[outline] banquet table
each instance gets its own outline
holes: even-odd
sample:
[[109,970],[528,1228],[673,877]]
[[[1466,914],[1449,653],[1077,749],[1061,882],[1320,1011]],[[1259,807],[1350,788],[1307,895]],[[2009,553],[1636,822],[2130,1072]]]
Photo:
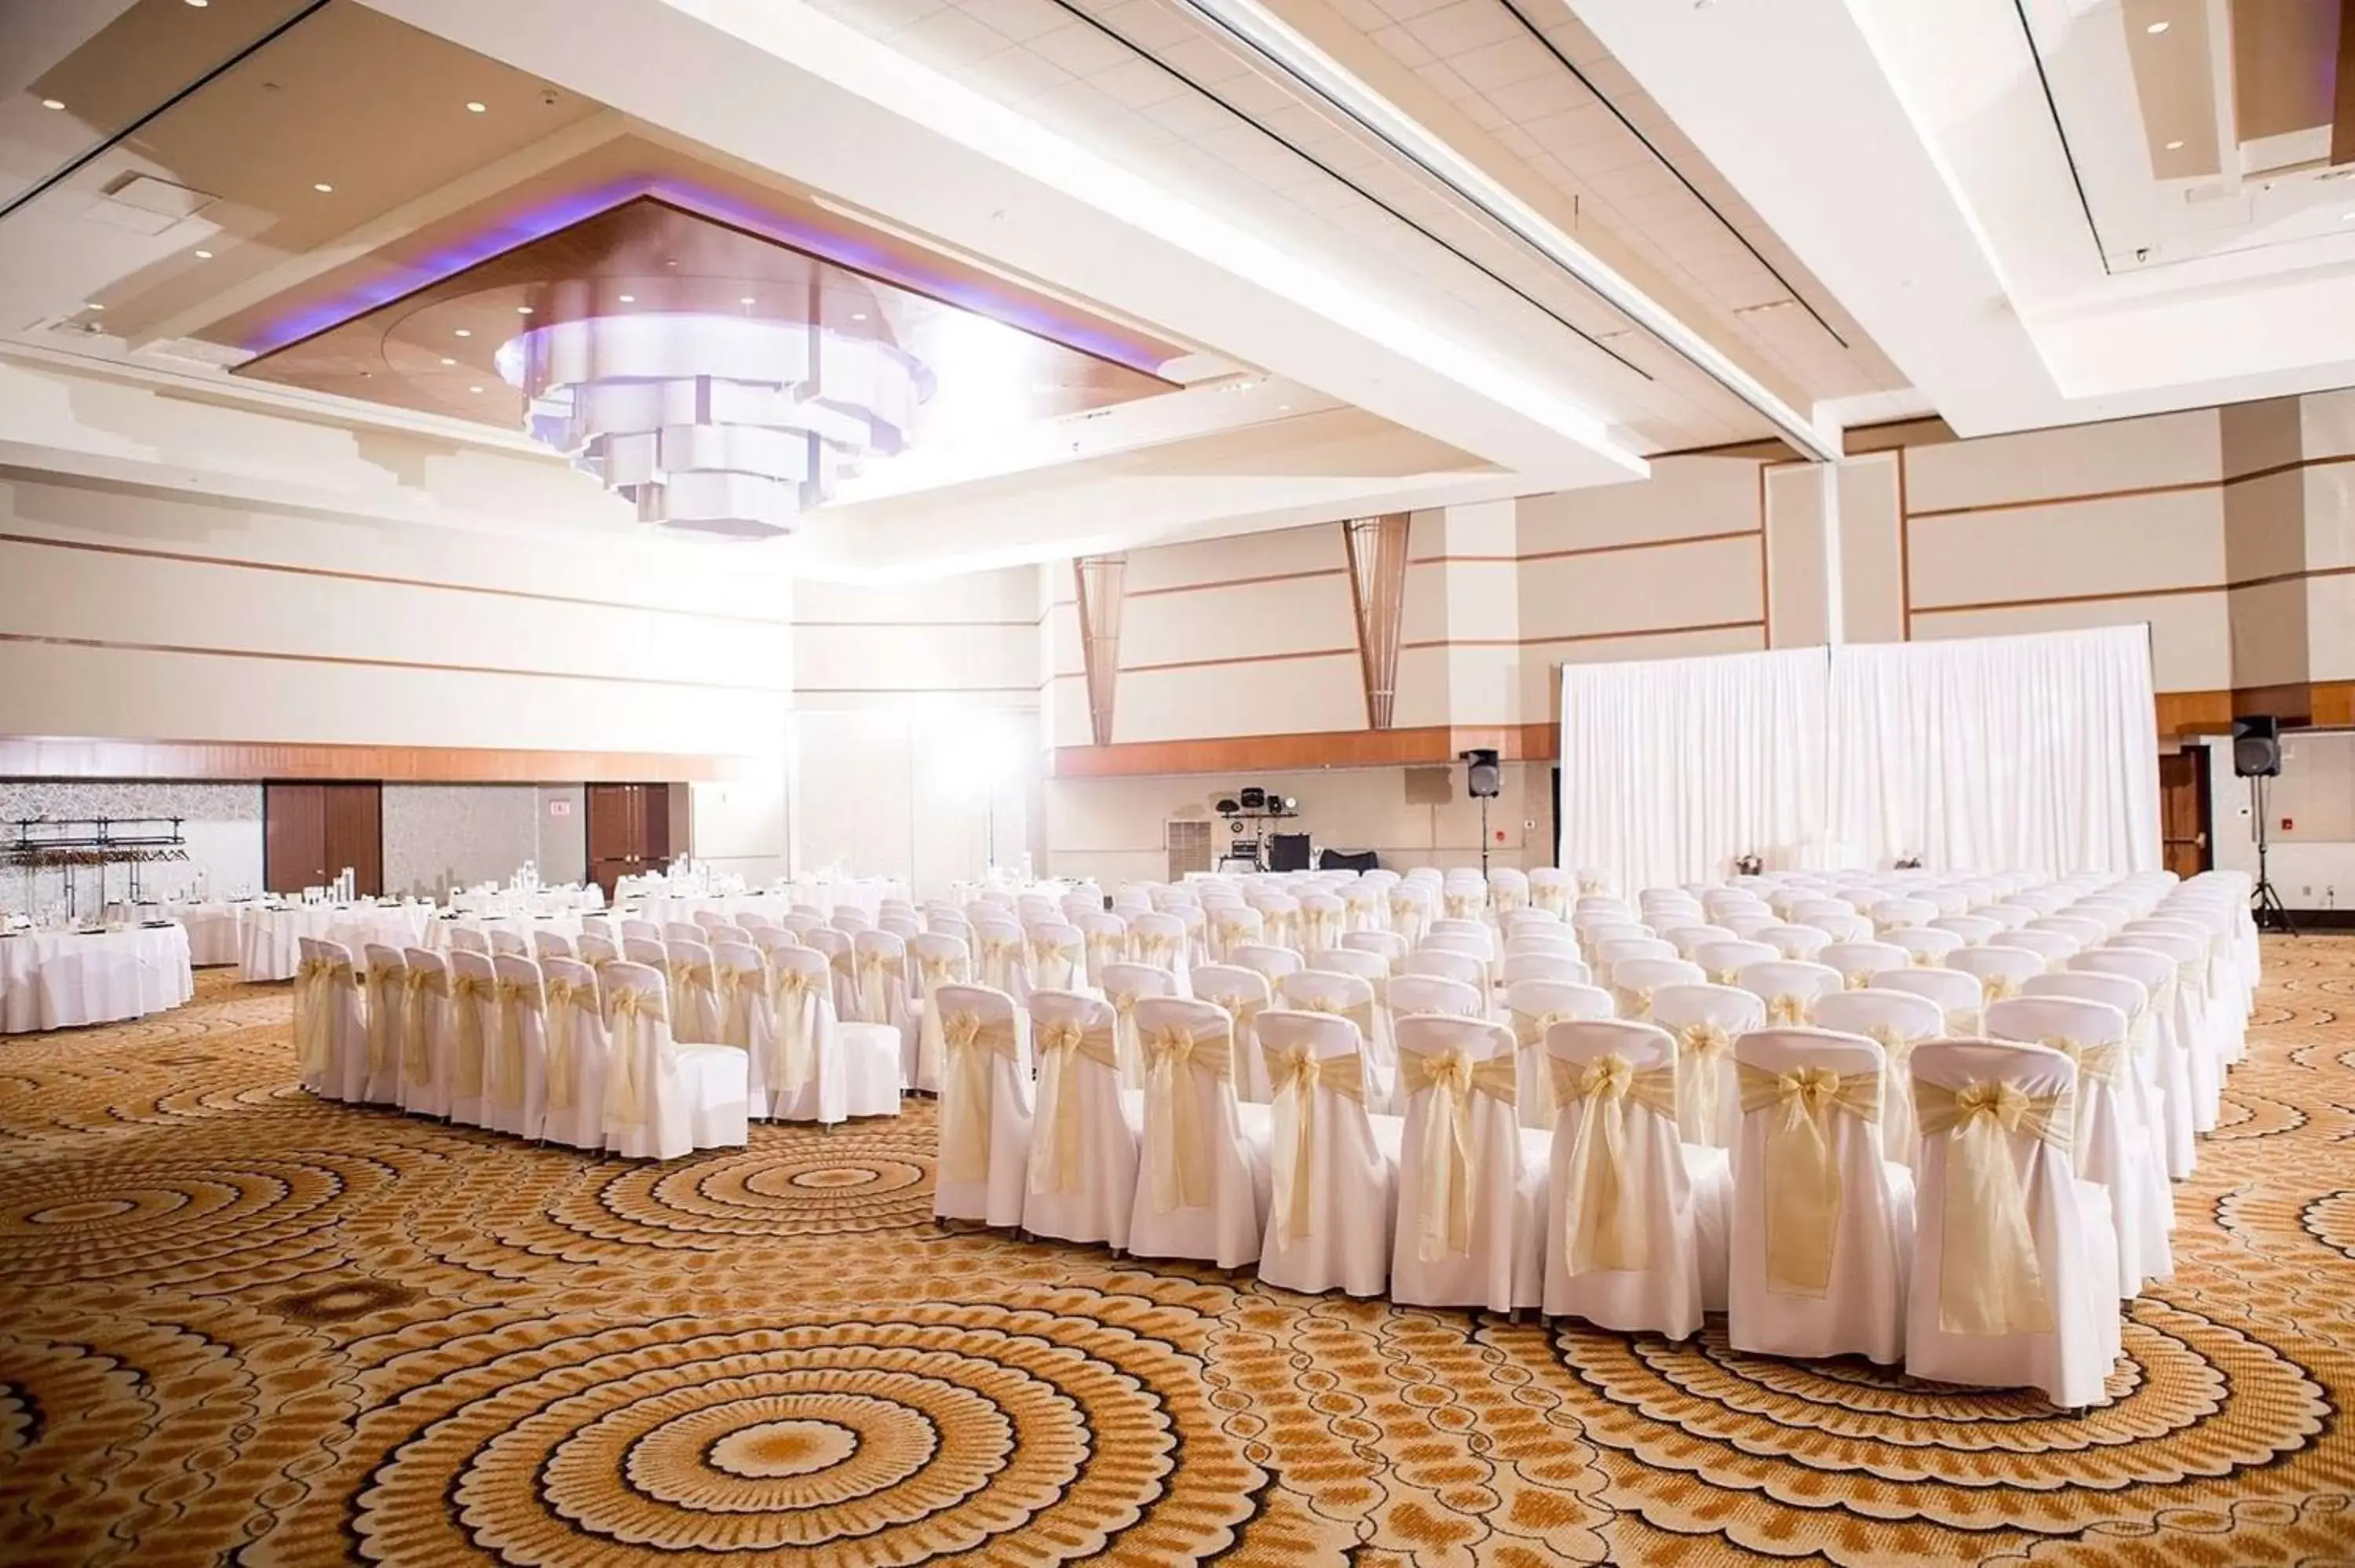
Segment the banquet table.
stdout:
[[23,931],[0,938],[0,1033],[28,1033],[133,1018],[181,1004],[194,994],[186,929],[174,922],[95,931]]
[[486,937],[495,930],[509,931],[529,944],[533,933],[543,931],[574,941],[584,932],[584,918],[598,916],[602,911],[565,911],[533,915],[467,913],[431,920],[424,945],[436,948],[448,948],[450,932],[458,927],[482,932]]
[[111,906],[107,914],[110,923],[173,920],[187,930],[191,962],[196,968],[240,964],[241,958],[241,927],[244,912],[258,906],[253,900],[233,901],[174,901]]
[[356,956],[368,942],[401,948],[423,943],[434,908],[429,904],[321,905],[250,906],[241,927],[240,979],[250,982],[293,979],[299,962],[298,938],[322,938],[340,943]]

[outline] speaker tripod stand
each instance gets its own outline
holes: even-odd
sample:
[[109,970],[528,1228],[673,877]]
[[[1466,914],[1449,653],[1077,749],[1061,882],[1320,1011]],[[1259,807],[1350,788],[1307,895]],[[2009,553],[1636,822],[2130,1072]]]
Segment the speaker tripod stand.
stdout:
[[2268,874],[2269,830],[2266,776],[2260,774],[2250,777],[2252,804],[2255,821],[2255,838],[2257,859],[2257,877],[2252,894],[2252,916],[2254,924],[2259,930],[2273,930],[2294,936],[2299,935],[2297,925],[2280,897]]

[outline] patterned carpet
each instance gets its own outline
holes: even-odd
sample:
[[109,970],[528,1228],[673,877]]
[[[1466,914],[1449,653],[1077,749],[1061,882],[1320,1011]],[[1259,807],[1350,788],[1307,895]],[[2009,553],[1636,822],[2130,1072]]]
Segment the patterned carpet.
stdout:
[[654,1169],[540,1150],[379,1112],[318,1105],[293,1087],[285,991],[205,976],[193,1006],[133,1025],[0,1041],[0,1561],[15,1563],[905,1563],[1358,1564],[2100,1563],[2167,1565],[2355,1563],[2355,1443],[2341,1416],[2355,1383],[2355,938],[2273,941],[2253,1049],[2197,1179],[2179,1191],[2179,1277],[2133,1308],[2109,1408],[2058,1419],[2031,1398],[1916,1385],[1859,1362],[1811,1367],[1729,1353],[1714,1330],[1684,1347],[1582,1330],[1294,1296],[1235,1277],[936,1229],[930,1221],[931,1111],[834,1132],[757,1128],[751,1148]]

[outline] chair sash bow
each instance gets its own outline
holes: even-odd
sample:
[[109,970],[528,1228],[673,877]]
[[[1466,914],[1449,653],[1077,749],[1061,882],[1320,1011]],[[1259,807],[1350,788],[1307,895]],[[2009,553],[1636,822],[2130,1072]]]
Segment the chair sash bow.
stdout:
[[1609,1052],[1571,1072],[1566,1063],[1554,1075],[1554,1097],[1558,1109],[1583,1101],[1583,1108],[1564,1167],[1564,1214],[1567,1271],[1572,1277],[1596,1270],[1634,1270],[1648,1266],[1648,1234],[1640,1190],[1630,1188],[1625,1169],[1625,1118],[1629,1106],[1673,1123],[1677,1115],[1676,1074],[1670,1066],[1636,1070],[1624,1056]]
[[1319,1058],[1309,1046],[1263,1048],[1273,1092],[1274,1135],[1272,1163],[1273,1206],[1279,1242],[1286,1245],[1310,1234],[1312,1181],[1317,1126],[1316,1108],[1318,1090],[1328,1090],[1361,1104],[1364,1097],[1364,1057],[1358,1052]]
[[1178,1025],[1155,1029],[1143,1042],[1146,1088],[1147,1163],[1155,1213],[1165,1214],[1178,1207],[1203,1207],[1211,1202],[1209,1136],[1202,1124],[1199,1097],[1188,1075],[1199,1069],[1222,1082],[1232,1075],[1232,1046],[1227,1033],[1199,1034]]
[[1458,1048],[1437,1052],[1401,1052],[1401,1085],[1409,1097],[1421,1096],[1422,1169],[1417,1221],[1419,1258],[1427,1263],[1467,1252],[1476,1197],[1479,1162],[1472,1119],[1476,1094],[1514,1107],[1518,1097],[1517,1063],[1511,1054],[1476,1060]]
[[[1880,1117],[1880,1075],[1876,1071],[1844,1075],[1821,1065],[1804,1065],[1775,1072],[1736,1062],[1744,1114],[1768,1113],[1764,1144],[1766,1279],[1770,1290],[1821,1298],[1828,1287],[1835,1243],[1844,1202],[1843,1177],[1835,1151],[1830,1119],[1835,1113],[1855,1117],[1877,1128]],[[1881,1144],[1876,1131],[1870,1153],[1878,1159]]]
[[645,1125],[651,1110],[649,1097],[656,1044],[649,1032],[666,1018],[664,995],[656,990],[625,986],[615,989],[612,996],[612,1048],[608,1057],[604,1118],[608,1131],[634,1130]]
[[[1913,1089],[1922,1135],[1948,1138],[1941,1249],[1940,1329],[1950,1332],[1982,1336],[2051,1331],[2054,1320],[2022,1187],[2009,1145],[2013,1134],[2025,1134],[2065,1155],[2070,1147],[2070,1095],[2032,1096],[2011,1082],[1973,1081],[1956,1090],[1916,1078]],[[2068,1179],[2065,1160],[2056,1179]]]
[[986,1021],[973,1012],[961,1012],[943,1018],[942,1024],[946,1057],[942,1118],[942,1159],[949,1180],[963,1181],[984,1180],[987,1177],[993,1118],[992,1058],[1018,1059],[1018,1046],[1012,1022],[1005,1020]]
[[1034,1193],[1069,1192],[1079,1177],[1081,1102],[1074,1075],[1076,1058],[1084,1057],[1117,1074],[1120,1061],[1114,1030],[1109,1026],[1087,1027],[1068,1019],[1039,1024],[1033,1033],[1039,1079],[1035,1125],[1046,1133],[1045,1159],[1033,1160],[1030,1186]]

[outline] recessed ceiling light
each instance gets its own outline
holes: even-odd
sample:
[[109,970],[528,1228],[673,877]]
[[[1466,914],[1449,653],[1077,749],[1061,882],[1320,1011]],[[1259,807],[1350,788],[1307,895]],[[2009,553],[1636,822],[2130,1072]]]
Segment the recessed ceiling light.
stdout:
[[95,302],[86,302],[84,309],[94,312],[101,312],[106,308],[102,303]]
[[471,330],[463,327],[454,330],[454,335],[463,338],[472,337]]
[[1278,411],[1290,411],[1292,406],[1288,404],[1282,404],[1278,406]]
[[199,249],[192,252],[197,260],[211,260],[214,253],[208,249]]
[[2165,150],[2171,151],[2180,150],[2186,144],[2181,139],[2169,141],[2165,145]]
[[63,101],[52,98],[41,100],[42,105],[45,109],[54,111],[61,111],[66,107]]
[[635,295],[624,293],[618,296],[619,302],[626,304],[635,302]]
[[185,0],[185,4],[194,8],[204,8],[208,5],[210,0]]
[[454,358],[445,356],[441,358],[440,362],[442,366],[453,366],[457,362]]
[[740,304],[748,306],[756,302],[753,296],[741,296],[739,301]]
[[314,182],[313,187],[314,191],[323,194],[331,194],[335,188],[332,184],[325,182]]
[[482,386],[477,385],[470,387],[469,391],[474,394],[480,394],[485,390]]
[[527,315],[534,313],[534,308],[527,305],[516,306],[517,313]]
[[484,102],[474,101],[468,101],[464,107],[470,112],[479,114],[487,112],[487,105]]
[[2149,24],[2145,29],[2147,34],[2156,36],[2167,32],[2171,25],[2169,21],[2162,20]]
[[854,322],[864,322],[868,319],[867,313],[859,312],[852,314],[850,319]]
[[[2342,213],[2340,222],[2355,222],[2355,211]],[[93,309],[102,307],[92,306]]]

